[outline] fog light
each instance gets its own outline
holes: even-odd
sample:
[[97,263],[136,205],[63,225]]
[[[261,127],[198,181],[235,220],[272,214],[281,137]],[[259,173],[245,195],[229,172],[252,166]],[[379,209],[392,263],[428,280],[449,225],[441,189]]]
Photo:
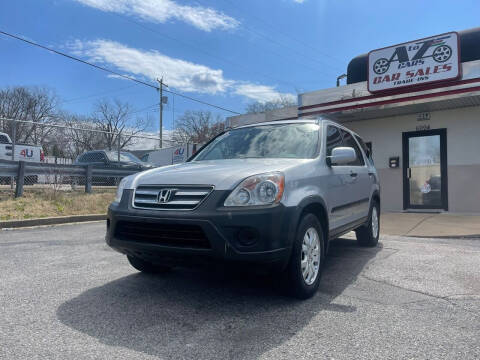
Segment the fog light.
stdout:
[[243,228],[238,231],[238,242],[239,242],[241,246],[251,246],[255,244],[257,242],[258,238],[257,232],[253,229],[247,228]]

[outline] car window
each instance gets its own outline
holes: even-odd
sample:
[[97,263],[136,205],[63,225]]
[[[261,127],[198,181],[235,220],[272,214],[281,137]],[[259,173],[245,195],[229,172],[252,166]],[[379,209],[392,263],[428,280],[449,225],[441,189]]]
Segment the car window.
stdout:
[[[131,162],[135,163],[140,164],[143,162],[134,155],[128,152],[120,152],[120,161],[123,162]],[[106,151],[109,160],[112,161],[118,161],[118,151]]]
[[363,139],[356,135],[355,134],[355,138],[364,152],[368,161],[373,165],[372,151],[372,147],[371,142],[367,143],[364,142]]
[[81,162],[87,163],[96,162],[104,162],[106,158],[105,159],[105,155],[101,152],[93,152],[89,153],[86,153],[81,156],[78,161]]
[[334,126],[330,125],[327,128],[327,141],[326,152],[326,156],[331,156],[331,155],[333,148],[343,146],[342,143],[342,139],[341,134],[339,130],[340,129]]
[[235,159],[250,158],[313,158],[317,155],[317,150],[319,134],[319,125],[311,123],[288,123],[286,124],[273,124],[256,126],[234,129],[226,132],[218,137],[201,150],[192,161]]
[[343,142],[343,146],[353,148],[355,151],[357,158],[356,160],[350,163],[346,164],[348,166],[362,166],[365,164],[362,153],[357,143],[350,132],[340,129],[340,130],[342,134]]
[[10,143],[7,137],[8,136],[6,136],[2,134],[0,134],[0,143],[3,144],[8,144]]

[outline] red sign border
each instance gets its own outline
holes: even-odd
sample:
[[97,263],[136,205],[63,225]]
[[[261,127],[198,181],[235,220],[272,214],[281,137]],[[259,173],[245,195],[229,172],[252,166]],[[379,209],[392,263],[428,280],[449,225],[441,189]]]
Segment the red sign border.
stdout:
[[[367,91],[373,94],[378,93],[385,93],[390,92],[394,93],[396,90],[401,89],[413,87],[424,86],[428,84],[433,84],[437,83],[446,82],[459,79],[462,77],[461,56],[460,37],[458,32],[454,31],[422,38],[393,45],[388,46],[369,51],[367,55]],[[451,34],[456,34],[457,38],[457,50],[458,72],[456,76],[439,80],[423,82],[419,84],[413,84],[405,85],[393,88],[380,90],[370,90],[370,54],[373,52],[402,45],[427,39],[438,37],[444,35],[448,35]]]

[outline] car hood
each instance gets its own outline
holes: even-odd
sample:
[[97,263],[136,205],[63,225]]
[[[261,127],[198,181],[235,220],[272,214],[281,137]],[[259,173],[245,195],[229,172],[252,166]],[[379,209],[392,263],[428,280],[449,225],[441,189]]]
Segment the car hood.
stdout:
[[217,190],[227,190],[231,189],[248,176],[274,171],[283,171],[304,161],[297,159],[229,159],[223,160],[195,161],[153,169],[138,174],[133,181],[132,186],[134,188],[140,185],[214,185]]

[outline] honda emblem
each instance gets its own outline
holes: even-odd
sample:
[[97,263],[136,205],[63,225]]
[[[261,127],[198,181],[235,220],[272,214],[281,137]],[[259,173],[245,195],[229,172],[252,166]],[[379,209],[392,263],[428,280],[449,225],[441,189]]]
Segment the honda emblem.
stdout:
[[173,192],[173,189],[163,189],[159,191],[158,199],[158,203],[168,203],[170,199]]

